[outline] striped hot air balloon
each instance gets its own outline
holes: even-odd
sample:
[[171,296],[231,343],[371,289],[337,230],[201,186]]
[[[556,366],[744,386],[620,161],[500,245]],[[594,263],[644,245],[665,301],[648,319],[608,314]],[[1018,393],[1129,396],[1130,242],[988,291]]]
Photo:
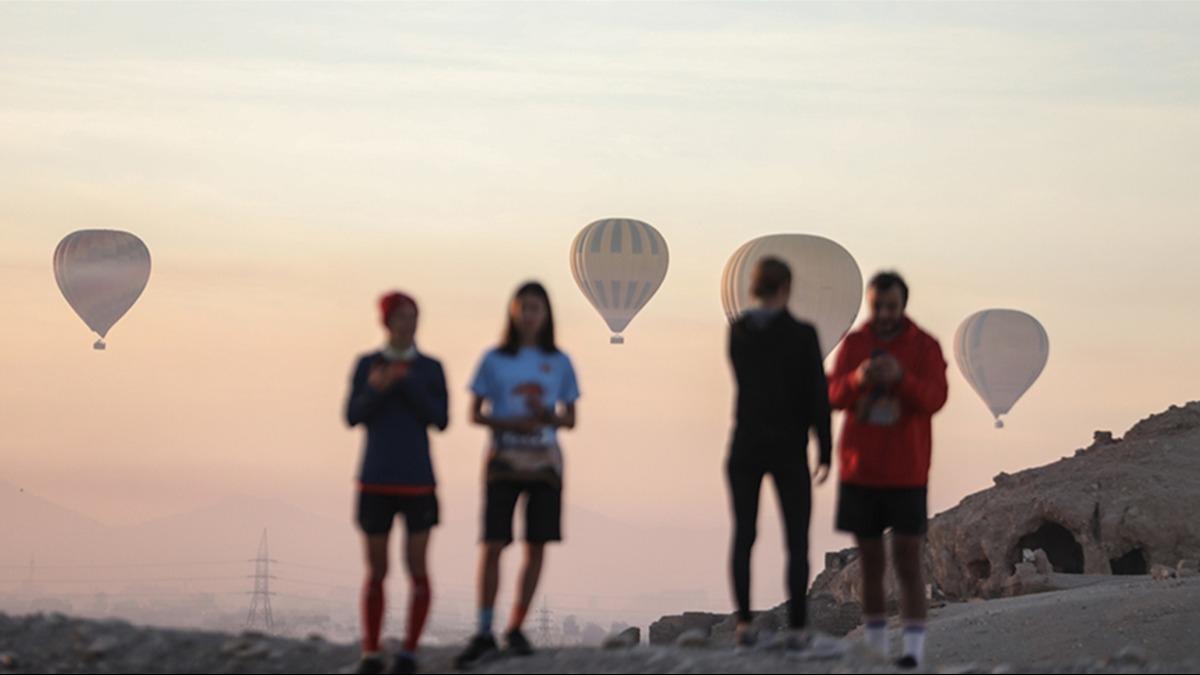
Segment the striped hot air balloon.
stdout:
[[597,310],[613,333],[610,342],[617,345],[624,342],[622,332],[661,286],[668,268],[669,254],[666,241],[658,231],[647,223],[631,219],[611,218],[596,221],[583,228],[572,243],[570,254],[571,270],[579,288]]
[[67,235],[58,245],[55,251],[53,264],[56,281],[65,299],[90,329],[101,337],[92,346],[98,350],[106,349],[104,340],[108,332],[139,298],[149,279],[151,264],[149,250],[139,238],[128,232],[113,230],[80,230]]

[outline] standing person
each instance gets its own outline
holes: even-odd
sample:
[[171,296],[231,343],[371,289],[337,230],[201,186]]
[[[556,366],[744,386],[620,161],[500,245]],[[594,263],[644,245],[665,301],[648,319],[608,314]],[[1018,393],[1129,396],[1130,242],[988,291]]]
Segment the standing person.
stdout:
[[415,654],[432,599],[427,566],[427,550],[431,530],[438,522],[438,504],[427,429],[431,426],[443,431],[448,425],[448,399],[443,368],[438,361],[419,352],[414,344],[419,310],[414,299],[396,291],[380,298],[381,319],[388,333],[387,346],[359,357],[355,368],[345,414],[349,426],[366,425],[366,437],[358,485],[357,520],[365,539],[367,573],[362,593],[363,654],[357,673],[382,673],[387,665],[379,644],[384,613],[384,583],[388,570],[388,543],[393,520],[402,514],[406,525],[404,555],[411,590],[405,650],[395,655],[391,672],[416,673]]
[[756,537],[760,489],[765,474],[771,474],[777,492],[784,523],[788,553],[787,570],[789,628],[794,632],[788,643],[801,648],[808,642],[800,631],[806,627],[806,595],[809,577],[808,538],[812,499],[807,453],[810,429],[816,430],[820,446],[816,481],[823,484],[828,477],[832,453],[830,406],[819,340],[814,327],[793,317],[786,307],[791,294],[791,272],[785,261],[768,257],[758,263],[753,273],[752,294],[760,304],[742,315],[730,328],[729,349],[737,384],[736,423],[726,468],[734,520],[731,562],[732,583],[737,606],[736,645],[752,645],[750,597],[750,553]]
[[847,411],[839,445],[840,479],[836,528],[854,534],[862,561],[862,600],[867,643],[886,658],[888,651],[884,582],[886,558],[883,536],[885,529],[892,529],[892,553],[900,587],[903,628],[903,654],[897,665],[912,669],[924,664],[926,601],[922,564],[927,515],[927,486],[931,455],[931,418],[947,401],[946,363],[938,342],[905,315],[910,292],[904,279],[894,272],[880,272],[868,283],[869,321],[845,338],[829,380],[830,400],[835,409]]
[[576,422],[576,402],[580,395],[570,358],[556,346],[553,316],[548,294],[542,285],[532,281],[520,286],[509,304],[507,325],[499,346],[486,352],[473,378],[471,415],[474,422],[491,429],[491,443],[485,466],[485,500],[478,586],[478,631],[456,661],[456,666],[464,669],[498,653],[493,631],[494,608],[499,586],[501,553],[513,540],[513,518],[519,496],[525,495],[525,556],[515,604],[505,634],[508,652],[528,656],[534,650],[521,630],[541,576],[546,543],[561,541],[563,462],[556,431],[560,428],[572,429]]

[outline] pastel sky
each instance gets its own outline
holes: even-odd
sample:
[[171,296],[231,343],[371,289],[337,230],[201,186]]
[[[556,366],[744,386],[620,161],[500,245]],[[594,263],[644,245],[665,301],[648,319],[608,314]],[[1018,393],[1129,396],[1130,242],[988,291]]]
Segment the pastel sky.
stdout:
[[[1051,337],[1050,365],[1001,430],[951,364],[951,401],[937,418],[930,506],[939,511],[989,484],[993,475],[1055,460],[1090,441],[1093,429],[1123,430],[1152,412],[1195,397],[1200,190],[1200,6],[1193,4],[442,3],[438,4],[2,4],[0,8],[0,393],[0,479],[107,522],[131,522],[196,508],[230,492],[277,498],[345,521],[360,438],[339,415],[354,356],[381,343],[373,302],[384,289],[405,288],[422,301],[421,347],[445,361],[452,389],[452,427],[434,443],[444,502],[466,525],[439,534],[439,549],[470,556],[484,432],[466,423],[466,384],[480,355],[498,336],[509,292],[528,277],[546,282],[584,393],[578,429],[565,437],[570,502],[621,521],[680,525],[712,534],[698,552],[680,552],[679,566],[702,554],[712,568],[711,597],[723,598],[727,501],[721,470],[733,401],[718,283],[725,260],[742,242],[764,233],[801,232],[830,236],[853,253],[865,273],[893,266],[912,284],[911,315],[947,348],[958,322],[979,308],[1016,307],[1039,317]],[[587,222],[611,215],[653,223],[670,242],[672,263],[666,282],[616,347],[569,275],[568,243]],[[118,228],[138,233],[152,250],[155,272],[142,299],[111,333],[109,351],[95,354],[87,329],[63,301],[51,275],[50,256],[62,236],[81,228]],[[779,536],[771,493],[765,491],[757,602],[781,601]],[[832,533],[833,486],[819,491],[813,521],[814,556],[849,543]],[[566,545],[613,551],[618,542],[591,542],[581,530]],[[28,553],[0,551],[1,561],[26,561]]]

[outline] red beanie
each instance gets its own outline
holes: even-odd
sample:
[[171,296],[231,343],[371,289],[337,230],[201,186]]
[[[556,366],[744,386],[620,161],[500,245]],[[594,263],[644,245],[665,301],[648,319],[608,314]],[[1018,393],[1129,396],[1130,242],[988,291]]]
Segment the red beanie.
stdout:
[[393,291],[382,296],[379,301],[379,306],[381,314],[381,321],[386,327],[392,313],[398,308],[406,305],[412,307],[415,315],[418,311],[417,303],[411,296],[397,291]]

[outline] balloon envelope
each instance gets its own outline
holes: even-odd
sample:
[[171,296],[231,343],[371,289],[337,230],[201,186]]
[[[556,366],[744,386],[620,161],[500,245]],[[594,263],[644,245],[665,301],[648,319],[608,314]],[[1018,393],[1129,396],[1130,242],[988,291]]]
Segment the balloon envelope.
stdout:
[[863,291],[863,279],[857,263],[848,251],[837,243],[821,236],[802,234],[778,234],[760,237],[745,243],[735,251],[725,266],[722,283],[722,302],[727,318],[732,322],[756,303],[750,291],[754,266],[763,258],[769,256],[780,258],[789,265],[792,275],[792,293],[788,307],[793,315],[814,325],[817,330],[823,356],[828,356],[853,325],[861,306]]
[[965,319],[956,332],[954,343],[955,360],[964,377],[983,400],[996,419],[996,427],[1003,427],[1000,416],[1009,413],[1012,407],[1039,377],[1047,362],[1049,350],[1048,336],[1042,325],[1032,316],[1024,312],[1008,309],[988,309],[976,313]]
[[90,329],[102,338],[93,345],[98,349],[104,349],[103,339],[120,318],[129,310],[140,296],[149,279],[151,263],[148,249],[138,237],[127,232],[112,230],[80,230],[67,235],[56,247],[53,264],[56,281],[65,299]]
[[615,218],[595,221],[582,229],[572,243],[570,255],[571,270],[579,288],[597,310],[613,333],[611,342],[618,344],[623,342],[622,332],[656,292],[665,278],[669,262],[669,251],[665,240],[655,228],[642,221]]

